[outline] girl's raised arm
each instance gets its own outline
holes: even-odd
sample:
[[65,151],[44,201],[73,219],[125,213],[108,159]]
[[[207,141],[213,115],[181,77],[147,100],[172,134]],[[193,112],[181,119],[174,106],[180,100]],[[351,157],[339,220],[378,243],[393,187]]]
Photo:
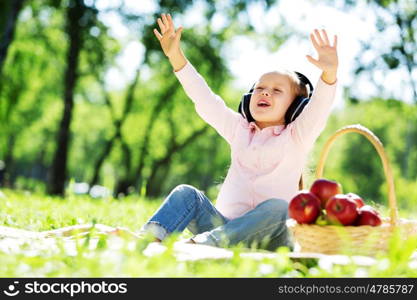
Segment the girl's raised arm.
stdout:
[[182,85],[186,93],[195,104],[196,110],[200,117],[213,127],[230,145],[237,125],[242,118],[240,114],[228,108],[222,98],[212,92],[204,79],[187,60],[180,46],[181,33],[184,28],[180,27],[176,30],[171,16],[163,14],[157,21],[161,32],[154,28],[154,33],[161,45],[162,50],[169,60],[174,69],[174,73]]
[[338,64],[337,47],[337,37],[335,35],[332,46],[329,40],[326,31],[323,29],[321,33],[316,29],[310,36],[312,43],[318,54],[318,60],[307,54],[307,59],[318,68],[322,70],[321,76],[315,88],[311,99],[309,103],[300,115],[294,122],[293,126],[294,132],[297,137],[307,150],[311,147],[324,128],[331,111],[335,96]]
[[161,45],[161,47],[164,53],[168,58],[174,69],[174,71],[178,71],[184,67],[186,63],[186,59],[181,49],[180,44],[181,34],[184,27],[179,27],[176,31],[171,15],[169,14],[167,15],[163,14],[157,20],[161,33],[159,33],[157,29],[154,29],[154,33]]

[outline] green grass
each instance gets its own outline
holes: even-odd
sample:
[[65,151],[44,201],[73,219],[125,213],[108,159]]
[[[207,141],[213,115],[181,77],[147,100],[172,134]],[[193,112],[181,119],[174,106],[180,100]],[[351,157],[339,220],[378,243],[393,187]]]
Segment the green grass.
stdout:
[[[83,240],[78,240],[73,249],[69,249],[62,244],[58,251],[52,251],[48,247],[37,248],[29,243],[22,244],[17,248],[6,251],[0,249],[0,277],[417,277],[417,263],[410,264],[410,256],[417,247],[417,239],[410,239],[405,242],[399,239],[393,240],[391,250],[388,255],[378,257],[378,263],[370,268],[358,267],[352,264],[343,266],[339,265],[332,266],[310,262],[303,264],[291,261],[285,254],[289,251],[285,248],[278,249],[279,258],[256,260],[252,258],[240,258],[239,253],[247,250],[237,247],[231,249],[235,255],[231,259],[188,261],[178,261],[173,254],[173,243],[179,239],[187,237],[191,234],[187,231],[180,236],[173,236],[163,242],[169,249],[162,254],[150,257],[145,256],[142,251],[147,245],[146,240],[134,240],[126,239],[119,243],[114,243],[112,238],[102,237],[96,247],[92,248]],[[0,225],[35,231],[48,230],[81,223],[95,222],[113,226],[121,226],[137,231],[159,206],[162,200],[152,201],[133,196],[118,200],[112,198],[106,199],[95,199],[85,196],[70,195],[64,199],[56,197],[6,190],[2,190],[5,196],[0,198]]]

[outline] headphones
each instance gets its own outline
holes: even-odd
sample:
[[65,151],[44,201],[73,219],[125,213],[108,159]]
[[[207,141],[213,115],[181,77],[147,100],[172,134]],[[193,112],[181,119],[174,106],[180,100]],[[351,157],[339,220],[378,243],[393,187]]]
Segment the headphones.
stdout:
[[[286,125],[294,121],[300,114],[304,108],[309,102],[313,92],[313,86],[309,80],[306,76],[300,73],[295,71],[295,72],[299,79],[301,84],[305,85],[307,89],[308,97],[306,98],[302,96],[297,96],[293,101],[287,110],[285,117],[285,121]],[[250,112],[250,99],[254,90],[255,83],[247,94],[246,92],[242,97],[240,104],[239,102],[238,112],[249,122],[253,122],[255,121]]]

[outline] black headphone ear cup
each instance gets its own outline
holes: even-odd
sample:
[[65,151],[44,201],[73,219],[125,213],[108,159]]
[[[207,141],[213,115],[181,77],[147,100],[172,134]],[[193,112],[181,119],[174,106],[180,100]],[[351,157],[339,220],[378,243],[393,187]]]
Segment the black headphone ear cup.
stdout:
[[253,122],[254,120],[250,112],[250,99],[252,95],[251,93],[246,93],[242,98],[240,104],[239,102],[239,106],[238,110],[242,115],[248,122]]
[[294,121],[301,113],[310,100],[309,98],[305,98],[301,96],[297,96],[293,101],[287,110],[287,111],[285,115],[285,120],[286,124],[288,124]]
[[253,93],[249,93],[244,95],[244,104],[243,106],[248,122],[252,122],[255,121],[250,112],[250,101],[252,94]]

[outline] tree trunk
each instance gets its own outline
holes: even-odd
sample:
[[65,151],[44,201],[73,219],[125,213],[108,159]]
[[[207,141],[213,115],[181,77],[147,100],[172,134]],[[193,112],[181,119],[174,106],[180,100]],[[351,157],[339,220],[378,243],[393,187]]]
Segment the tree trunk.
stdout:
[[8,49],[14,38],[14,34],[19,13],[22,9],[24,0],[14,0],[12,1],[1,1],[0,6],[0,75],[2,72],[2,68],[7,56]]
[[14,178],[13,174],[14,168],[14,157],[13,153],[14,151],[16,138],[13,134],[9,134],[7,141],[7,151],[5,154],[5,159],[4,164],[5,164],[3,172],[4,172],[3,176],[3,181],[2,185],[9,188],[13,188],[14,186]]
[[74,102],[74,92],[78,76],[77,72],[79,60],[79,56],[83,43],[81,22],[85,9],[84,4],[82,0],[72,0],[68,6],[67,15],[67,25],[66,29],[69,40],[69,46],[67,54],[67,68],[65,73],[64,86],[64,109],[57,138],[57,143],[50,175],[50,182],[48,188],[48,193],[55,195],[64,195],[65,185],[67,177],[67,166],[68,154],[70,143],[70,126],[72,117]]
[[[123,140],[121,130],[124,123],[131,110],[134,98],[134,92],[138,83],[140,74],[140,66],[137,70],[135,78],[130,86],[125,99],[125,103],[124,107],[123,114],[120,119],[116,119],[115,114],[114,109],[109,98],[109,96],[106,92],[106,103],[108,106],[112,116],[115,118],[113,121],[115,129],[114,136],[107,140],[103,151],[98,159],[95,164],[94,173],[91,181],[90,182],[90,188],[94,185],[98,183],[99,179],[99,175],[103,164],[105,160],[111,152],[114,145],[117,140]],[[101,84],[104,86],[104,83]]]
[[129,187],[136,187],[137,190],[139,190],[142,184],[143,174],[143,170],[145,166],[146,157],[148,156],[148,152],[150,140],[152,133],[153,127],[158,120],[158,117],[165,107],[167,100],[174,93],[178,86],[175,82],[170,85],[166,91],[162,95],[158,97],[158,103],[153,107],[149,117],[148,122],[144,127],[146,131],[141,147],[139,151],[139,160],[136,168],[133,168],[133,172],[126,173],[126,177],[121,178],[119,183],[116,184],[115,195],[124,194],[128,194]]
[[[172,158],[174,154],[182,150],[197,139],[198,137],[202,135],[208,130],[209,126],[206,125],[202,128],[194,132],[184,141],[180,144],[174,141],[168,148],[165,157],[158,160],[154,163],[152,167],[152,171],[147,182],[146,196],[151,197],[156,197],[160,196],[164,184],[169,173],[169,170],[172,163]],[[158,172],[161,174],[158,177]]]
[[106,140],[103,152],[101,154],[95,163],[94,168],[94,172],[92,178],[89,183],[90,189],[95,185],[98,183],[100,174],[101,168],[105,160],[109,154],[110,154],[114,144],[118,137],[118,133],[116,132],[114,136],[108,140]]
[[122,165],[124,165],[125,171],[125,176],[118,180],[115,186],[114,191],[114,197],[118,197],[122,194],[126,195],[130,193],[130,190],[133,186],[133,182],[131,178],[127,175],[131,173],[131,166],[132,154],[130,149],[126,143],[121,139],[120,141],[123,153],[123,160]]
[[[145,160],[148,154],[150,139],[152,133],[153,127],[163,109],[166,104],[167,99],[172,95],[173,95],[175,91],[178,87],[177,83],[171,84],[164,94],[159,97],[159,102],[154,106],[150,117],[147,126],[145,126],[146,132],[139,154],[139,162],[135,171],[131,176],[132,183],[137,189],[141,187],[142,183],[143,175],[143,171],[145,164]],[[139,178],[134,178],[139,175]]]

